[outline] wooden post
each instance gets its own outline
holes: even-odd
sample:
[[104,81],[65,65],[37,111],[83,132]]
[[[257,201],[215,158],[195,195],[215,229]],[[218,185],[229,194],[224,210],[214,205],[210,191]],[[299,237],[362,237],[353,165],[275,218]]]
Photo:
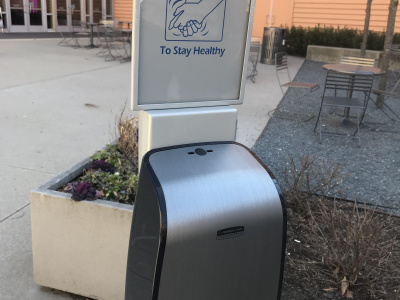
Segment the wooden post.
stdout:
[[365,55],[367,44],[368,35],[369,31],[369,26],[370,20],[371,8],[372,0],[367,0],[366,13],[364,26],[363,37],[361,48],[361,56],[364,57]]
[[[380,68],[387,72],[386,73],[380,77],[379,84],[379,90],[386,90],[387,80],[387,73],[389,68],[390,52],[392,44],[395,24],[397,10],[398,4],[398,0],[391,0],[389,6],[389,11],[384,46],[382,58],[380,62]],[[377,99],[377,107],[382,108],[384,100],[384,96],[380,95]]]

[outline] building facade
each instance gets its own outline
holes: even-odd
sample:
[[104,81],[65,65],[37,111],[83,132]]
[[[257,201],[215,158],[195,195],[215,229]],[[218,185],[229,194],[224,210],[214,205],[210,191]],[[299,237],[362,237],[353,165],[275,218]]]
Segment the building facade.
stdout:
[[5,31],[10,32],[41,32],[64,31],[69,31],[72,25],[72,20],[85,20],[89,22],[98,22],[102,19],[112,19],[114,15],[112,0],[0,0],[0,5],[2,12],[2,17]]
[[[102,19],[116,19],[126,22],[132,22],[132,14],[133,0],[0,0],[0,5],[2,12],[3,22],[7,32],[31,32],[66,31],[71,28],[72,20],[85,20],[89,22],[98,22]],[[263,38],[263,27],[273,26],[271,27],[300,26],[306,27],[323,26],[344,27],[362,29],[364,25],[366,4],[367,0],[257,0],[253,25],[253,37]],[[370,30],[385,31],[388,13],[389,0],[373,0],[371,13]],[[400,32],[400,16],[396,24],[395,32]]]
[[[301,26],[303,27],[328,26],[344,28],[345,27],[363,30],[364,26],[367,0],[266,0],[257,0],[253,30],[253,36],[261,37],[263,34],[263,28],[268,26],[271,19],[271,27],[282,27]],[[372,0],[370,23],[369,29],[376,31],[385,31],[387,23],[388,11],[390,0]],[[400,17],[398,11],[395,32],[400,32]]]

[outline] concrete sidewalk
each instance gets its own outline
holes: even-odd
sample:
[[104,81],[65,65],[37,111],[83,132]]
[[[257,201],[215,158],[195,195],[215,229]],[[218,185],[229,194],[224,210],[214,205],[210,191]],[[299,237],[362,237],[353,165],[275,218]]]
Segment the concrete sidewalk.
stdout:
[[[30,217],[30,191],[55,175],[93,153],[114,139],[114,119],[125,104],[129,107],[130,97],[130,63],[106,62],[101,58],[96,56],[97,50],[76,49],[56,46],[60,39],[1,39],[0,44],[1,71],[0,80],[0,237],[0,299],[21,299],[39,300],[54,299],[73,299],[72,295],[38,286],[33,281]],[[251,148],[268,122],[267,112],[275,107],[282,97],[273,66],[259,64],[255,85],[247,80],[244,105],[236,106],[238,110],[238,124],[237,141]],[[304,61],[300,58],[288,57],[293,78]]]

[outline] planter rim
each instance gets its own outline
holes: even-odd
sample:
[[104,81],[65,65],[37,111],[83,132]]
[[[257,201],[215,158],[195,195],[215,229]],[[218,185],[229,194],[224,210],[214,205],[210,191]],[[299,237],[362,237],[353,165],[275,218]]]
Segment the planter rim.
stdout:
[[64,171],[58,174],[43,184],[38,187],[33,189],[31,193],[41,194],[54,196],[68,200],[76,202],[86,202],[115,208],[124,209],[132,211],[133,209],[133,205],[115,202],[103,199],[91,200],[76,201],[71,198],[71,194],[57,191],[57,189],[71,181],[77,177],[82,173],[84,169],[88,168],[92,161],[90,157],[88,157]]

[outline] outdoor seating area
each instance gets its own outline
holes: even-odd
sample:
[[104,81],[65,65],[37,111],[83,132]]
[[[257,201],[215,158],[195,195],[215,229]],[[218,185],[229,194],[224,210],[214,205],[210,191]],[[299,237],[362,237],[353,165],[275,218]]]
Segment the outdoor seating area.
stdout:
[[58,44],[60,46],[75,48],[97,49],[96,55],[103,58],[106,61],[113,61],[117,60],[121,62],[128,62],[131,58],[131,37],[132,33],[131,22],[121,22],[118,20],[102,20],[98,23],[84,22],[77,20],[72,20],[72,27],[69,32],[59,32],[62,39]]
[[[27,57],[26,63],[1,82],[1,96],[7,108],[2,111],[4,127],[9,129],[1,133],[11,145],[2,148],[1,158],[3,181],[3,191],[1,216],[3,245],[0,250],[4,271],[0,275],[5,285],[3,293],[6,299],[15,299],[27,297],[31,299],[79,299],[79,296],[65,294],[59,290],[41,287],[33,282],[31,235],[31,207],[29,203],[29,192],[58,173],[70,167],[110,142],[115,116],[130,95],[130,63],[120,64],[117,58],[114,63],[104,63],[107,48],[86,48],[90,43],[90,37],[78,37],[80,48],[73,48],[75,41],[68,35],[70,47],[56,46],[62,38],[55,39],[4,41],[10,54],[5,67],[17,63],[21,57]],[[299,99],[299,88],[290,88],[283,94],[276,76],[276,66],[257,63],[255,83],[247,81],[244,104],[234,107],[238,109],[237,141],[251,148],[271,170],[281,183],[289,156],[309,155],[341,165],[347,175],[340,184],[345,188],[344,198],[350,201],[356,199],[360,203],[367,202],[370,207],[377,207],[391,213],[400,214],[398,182],[400,126],[386,106],[390,107],[395,114],[400,112],[400,100],[387,95],[383,109],[375,109],[376,95],[371,93],[357,136],[361,139],[359,143],[350,138],[324,136],[323,142],[319,144],[319,135],[313,131],[318,114],[328,72],[323,63],[305,60],[301,57],[287,56],[288,71],[292,82],[313,83],[320,87]],[[285,119],[275,117],[268,120],[268,112],[276,107],[281,102],[281,114],[292,112],[314,115],[309,121]],[[331,110],[327,107],[328,117],[344,117],[344,106]],[[106,38],[104,32],[94,33],[93,45],[100,45]],[[350,106],[349,118],[355,122],[354,111]],[[389,84],[396,80],[394,74],[389,72]],[[374,76],[373,88],[377,88],[379,76]],[[39,70],[33,78],[28,76],[32,69]],[[12,285],[17,277],[20,289]],[[392,93],[400,93],[397,87]],[[71,232],[70,225],[65,231]],[[81,207],[80,202],[73,207]],[[22,187],[20,182],[27,182]]]
[[[348,71],[339,72],[330,70],[322,62],[306,61],[293,81],[298,82],[308,81],[318,83],[322,88],[305,97],[299,103],[297,89],[289,89],[282,100],[279,106],[292,107],[297,113],[312,114],[319,116],[308,121],[278,118],[271,118],[263,134],[259,139],[253,149],[262,160],[270,165],[273,173],[283,182],[283,172],[289,156],[297,158],[302,155],[311,155],[320,160],[325,160],[329,163],[337,163],[342,167],[347,176],[342,185],[345,189],[344,198],[348,200],[355,200],[396,214],[400,214],[400,206],[397,200],[400,196],[399,190],[397,186],[400,179],[398,170],[399,162],[400,122],[392,115],[400,113],[400,101],[390,93],[386,94],[385,103],[382,109],[375,107],[376,95],[369,94],[370,89],[378,86],[379,76],[368,73],[353,74]],[[329,126],[320,122],[323,118],[334,119],[342,126]],[[344,136],[326,136],[320,144],[321,134],[329,130],[335,134],[340,134]],[[390,71],[387,78],[389,83],[397,80]],[[355,125],[348,128],[343,128],[347,121]],[[359,141],[345,137],[354,137],[355,134]],[[319,113],[320,107],[324,107],[324,113]],[[392,92],[398,94],[399,88]]]
[[[333,134],[350,136],[359,139],[356,135],[359,131],[361,123],[365,114],[373,82],[373,73],[343,73],[328,69],[325,81],[325,86],[317,119],[314,128],[314,132],[318,129],[320,143],[322,143],[322,134]],[[324,127],[340,127],[352,130],[352,132],[341,133],[323,130]],[[350,118],[350,110],[356,110],[353,122]],[[343,110],[343,115],[339,112],[333,113],[334,108]]]

